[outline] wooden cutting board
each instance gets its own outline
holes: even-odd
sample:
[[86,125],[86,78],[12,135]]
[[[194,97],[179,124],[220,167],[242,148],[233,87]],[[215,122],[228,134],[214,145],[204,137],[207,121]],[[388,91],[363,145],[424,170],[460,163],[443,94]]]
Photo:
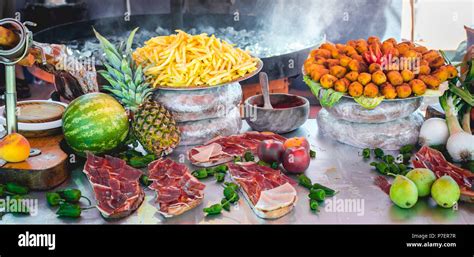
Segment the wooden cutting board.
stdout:
[[57,136],[52,136],[37,138],[28,138],[31,147],[40,149],[42,153],[38,156],[30,157],[24,162],[16,163],[8,163],[1,167],[0,168],[0,183],[13,182],[26,186],[33,190],[47,190],[56,187],[66,180],[69,176],[69,172],[67,166],[68,155],[62,151],[60,147],[60,143],[63,138],[63,135],[55,135]]

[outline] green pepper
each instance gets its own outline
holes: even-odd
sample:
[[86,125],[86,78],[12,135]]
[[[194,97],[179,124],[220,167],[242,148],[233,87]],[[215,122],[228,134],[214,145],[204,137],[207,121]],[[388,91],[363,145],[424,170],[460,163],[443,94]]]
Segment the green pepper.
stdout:
[[306,175],[302,174],[297,177],[298,179],[298,183],[302,186],[308,189],[311,189],[312,187],[313,186],[311,181]]
[[402,154],[403,156],[403,163],[408,164],[411,158],[412,154],[410,153],[405,153],[407,154]]
[[58,210],[56,213],[58,217],[78,218],[81,216],[82,210],[78,204],[64,203],[60,205]]
[[415,146],[410,144],[408,145],[402,146],[399,151],[402,154],[410,153],[414,150]]
[[400,174],[404,175],[405,174],[407,173],[407,166],[405,164],[401,163],[399,165],[398,163],[398,168],[400,172]]
[[312,185],[311,189],[320,189],[324,191],[326,195],[327,196],[331,197],[335,195],[338,192],[334,190],[318,183],[316,183]]
[[29,190],[28,188],[17,184],[12,182],[10,182],[6,184],[6,191],[11,193],[14,194],[20,195],[24,195],[28,194]]
[[389,164],[389,172],[395,174],[399,174],[400,172],[399,168],[397,164],[391,163],[393,164]]
[[192,175],[199,179],[203,179],[208,177],[208,174],[207,169],[203,168],[199,169],[198,169],[193,172]]
[[378,148],[377,147],[374,151],[375,156],[380,159],[384,156],[384,151],[382,149]]
[[314,211],[319,211],[319,204],[317,200],[310,199],[310,209]]
[[67,190],[58,191],[57,193],[65,200],[70,203],[77,203],[80,199],[82,195],[81,191],[77,189],[65,189]]
[[234,156],[233,162],[235,163],[238,162],[242,162],[242,157],[240,156]]
[[261,160],[260,159],[257,163],[258,165],[263,166],[270,167],[271,165]]
[[371,154],[371,153],[369,148],[365,148],[364,150],[363,148],[362,155],[364,159],[369,159]]
[[223,182],[225,178],[225,173],[214,173],[214,176],[217,182]]
[[220,165],[213,168],[214,173],[215,172],[222,173],[227,173],[228,168],[227,165]]
[[229,187],[234,191],[236,191],[240,188],[239,187],[237,184],[230,182],[226,182],[223,184],[227,187],[225,188]]
[[246,162],[250,162],[255,160],[255,158],[253,154],[251,153],[253,152],[247,151],[246,151],[244,155],[244,158]]
[[[12,199],[16,201],[16,210],[13,214],[15,215],[17,214],[24,215],[28,215],[30,212],[28,206],[22,201],[20,200],[24,199],[24,196],[22,195],[15,195],[10,199]],[[11,202],[9,203],[11,204],[15,204],[15,203]],[[11,210],[14,208],[10,207],[10,211]]]
[[325,191],[321,189],[311,189],[309,195],[308,195],[310,199],[316,200],[319,201],[323,201],[325,199],[326,195]]
[[152,182],[147,175],[142,175],[139,180],[140,180],[140,183],[145,186],[147,187],[151,185],[152,183]]
[[223,192],[224,195],[226,199],[232,203],[234,203],[239,200],[238,194],[234,189],[230,187],[226,187]]
[[474,173],[474,161],[467,161],[469,162],[465,162],[462,166],[464,168]]
[[270,167],[273,169],[277,170],[279,167],[280,166],[279,163],[275,162],[273,162]]
[[203,209],[204,212],[208,214],[206,215],[216,215],[221,213],[223,208],[221,204],[215,204],[213,205],[212,205],[208,207]]
[[63,200],[60,195],[56,192],[48,192],[46,195],[47,203],[51,206],[56,206],[60,204]]
[[137,168],[141,168],[145,167],[151,162],[155,160],[155,156],[152,154],[150,154],[143,156],[141,154],[138,156],[134,156],[129,159],[128,164],[133,167]]
[[376,170],[380,173],[385,175],[387,174],[389,170],[389,166],[386,163],[382,162],[378,162],[380,163],[376,163],[375,166]]
[[230,211],[231,206],[229,201],[227,199],[223,198],[221,201],[222,208],[227,211]]
[[316,151],[310,149],[309,154],[310,154],[310,158],[315,158],[316,156]]
[[386,155],[382,157],[382,159],[385,163],[389,164],[393,164],[395,160],[395,158],[391,155]]

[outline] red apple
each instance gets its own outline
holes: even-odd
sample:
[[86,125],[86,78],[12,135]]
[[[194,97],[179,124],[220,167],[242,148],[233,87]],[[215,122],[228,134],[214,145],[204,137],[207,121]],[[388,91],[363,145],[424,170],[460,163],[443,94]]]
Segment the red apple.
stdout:
[[283,154],[283,166],[288,172],[293,173],[303,173],[309,166],[310,162],[310,158],[309,151],[304,147],[293,147],[285,150]]
[[310,149],[310,145],[308,141],[305,137],[294,137],[288,139],[284,142],[284,146],[285,150],[290,148],[297,147],[302,147],[306,148],[309,153]]
[[270,164],[274,162],[280,163],[284,150],[283,144],[281,142],[274,140],[265,140],[260,142],[257,148],[257,155],[259,159],[265,162]]

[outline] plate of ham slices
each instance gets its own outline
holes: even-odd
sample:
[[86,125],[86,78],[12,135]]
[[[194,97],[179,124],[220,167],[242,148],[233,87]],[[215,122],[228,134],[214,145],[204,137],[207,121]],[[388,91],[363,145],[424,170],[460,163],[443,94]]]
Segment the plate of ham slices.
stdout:
[[83,170],[92,186],[97,203],[97,207],[103,217],[112,219],[117,218],[123,218],[130,215],[133,212],[142,204],[145,196],[144,192],[139,183],[139,179],[143,173],[139,170],[128,166],[125,161],[115,157],[107,156],[104,158],[88,153],[86,163]]
[[256,154],[256,150],[258,145],[261,141],[270,139],[279,141],[283,143],[287,139],[279,135],[271,132],[258,132],[252,131],[241,134],[224,137],[219,136],[209,141],[203,145],[192,148],[188,152],[188,157],[192,164],[201,167],[210,167],[232,161],[235,156],[243,156],[246,151],[250,151],[254,154]]
[[297,201],[297,191],[294,187],[297,183],[279,171],[266,166],[259,165],[254,162],[240,162],[232,163],[227,163],[232,180],[239,184],[242,190],[244,197],[247,201],[256,215],[261,218],[266,219],[277,219],[291,212]]
[[179,215],[198,206],[202,201],[204,197],[204,191],[205,185],[192,176],[187,167],[170,159],[160,159],[153,162],[148,165],[149,175],[149,180],[153,183],[148,187],[156,192],[156,202],[158,205],[158,212],[165,217],[171,217]]

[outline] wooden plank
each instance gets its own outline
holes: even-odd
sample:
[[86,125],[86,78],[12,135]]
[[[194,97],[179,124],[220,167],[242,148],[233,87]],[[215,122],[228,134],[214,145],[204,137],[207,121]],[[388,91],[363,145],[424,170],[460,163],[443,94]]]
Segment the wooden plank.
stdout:
[[66,162],[68,155],[62,151],[59,144],[63,138],[63,135],[57,135],[53,136],[36,138],[30,138],[28,139],[32,148],[36,148],[40,149],[42,153],[40,155],[28,158],[26,161],[18,163],[8,163],[0,168],[0,183],[15,182],[27,186],[31,189],[36,190],[46,190],[57,186],[63,182],[69,175]]

